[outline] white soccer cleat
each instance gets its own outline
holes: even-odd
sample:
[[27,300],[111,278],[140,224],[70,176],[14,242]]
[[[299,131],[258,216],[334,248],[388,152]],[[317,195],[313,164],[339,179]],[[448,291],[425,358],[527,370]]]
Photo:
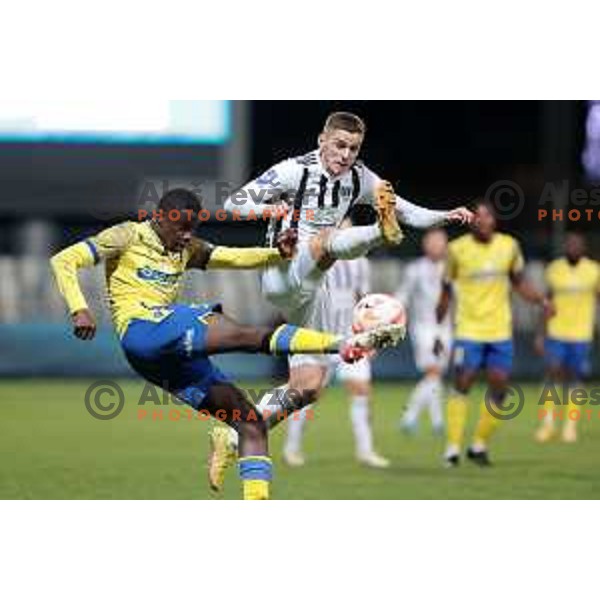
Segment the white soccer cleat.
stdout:
[[283,459],[286,464],[291,467],[295,468],[304,466],[306,461],[304,455],[300,452],[296,452],[284,450],[283,455]]
[[388,468],[391,464],[389,460],[379,455],[375,452],[369,452],[371,453],[357,454],[356,458],[359,463],[371,468],[382,469]]

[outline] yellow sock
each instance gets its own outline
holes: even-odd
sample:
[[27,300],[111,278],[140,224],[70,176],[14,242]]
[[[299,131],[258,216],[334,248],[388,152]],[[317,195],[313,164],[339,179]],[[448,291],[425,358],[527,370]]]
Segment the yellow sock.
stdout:
[[266,456],[247,456],[239,459],[239,470],[243,485],[243,494],[244,500],[269,500],[270,482],[272,478],[272,461]]
[[453,447],[459,452],[463,442],[465,426],[468,412],[468,405],[466,396],[457,392],[453,392],[449,398],[447,404],[447,437],[448,445]]
[[474,446],[486,448],[492,435],[500,423],[500,420],[493,416],[487,409],[485,402],[482,402],[480,409],[480,416],[475,430],[473,442]]
[[269,500],[269,482],[264,480],[243,480],[243,500]]
[[301,328],[285,324],[275,330],[271,337],[269,344],[270,352],[275,355],[288,354],[312,354],[333,352],[337,352],[341,337],[338,335],[309,329]]

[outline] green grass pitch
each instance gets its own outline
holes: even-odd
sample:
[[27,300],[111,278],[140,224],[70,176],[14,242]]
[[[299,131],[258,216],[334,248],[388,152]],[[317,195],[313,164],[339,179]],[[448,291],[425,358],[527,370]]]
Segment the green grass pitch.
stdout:
[[[525,385],[527,399],[525,409],[517,418],[500,426],[491,451],[495,466],[485,470],[464,462],[458,470],[445,470],[439,462],[443,441],[432,438],[426,421],[417,436],[408,438],[398,432],[396,425],[411,387],[406,384],[378,384],[375,389],[374,425],[377,448],[394,462],[388,471],[373,471],[356,464],[344,390],[336,387],[329,388],[306,431],[307,466],[298,470],[285,467],[280,460],[283,426],[273,433],[271,448],[275,461],[275,478],[272,491],[274,499],[547,499],[599,498],[600,409],[593,407],[592,420],[580,424],[580,442],[569,446],[556,441],[541,447],[531,437],[537,421],[539,386]],[[176,423],[168,418],[173,406],[145,406],[150,411],[163,409],[163,421],[138,418],[138,401],[144,385],[138,381],[121,380],[126,399],[125,409],[116,419],[102,422],[91,417],[84,407],[84,396],[90,380],[6,380],[0,383],[0,498],[51,499],[210,499],[205,480],[207,423],[188,419],[184,412]],[[241,490],[234,468],[228,477],[225,498],[239,499]],[[472,404],[470,416],[471,430],[478,411]],[[472,400],[481,398],[481,389],[472,394]],[[252,384],[255,389],[267,386]]]

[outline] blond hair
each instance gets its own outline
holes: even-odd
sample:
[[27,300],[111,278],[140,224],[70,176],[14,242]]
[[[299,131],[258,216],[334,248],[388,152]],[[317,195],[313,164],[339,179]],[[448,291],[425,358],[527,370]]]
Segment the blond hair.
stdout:
[[355,114],[347,112],[333,112],[327,118],[323,130],[325,133],[333,130],[340,129],[352,133],[359,133],[364,135],[366,131],[366,126],[363,120]]

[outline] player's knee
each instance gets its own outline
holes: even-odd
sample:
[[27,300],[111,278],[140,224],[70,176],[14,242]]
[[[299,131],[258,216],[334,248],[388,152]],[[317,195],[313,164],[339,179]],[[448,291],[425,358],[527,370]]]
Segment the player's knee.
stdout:
[[427,378],[433,379],[437,379],[441,378],[442,374],[441,368],[437,366],[431,366],[427,368],[426,368],[424,373]]
[[454,383],[454,387],[456,391],[462,394],[467,394],[471,387],[472,383],[472,379],[468,374],[464,373],[459,373],[456,377]]
[[302,366],[291,370],[289,384],[290,389],[305,391],[317,394],[322,387],[325,380],[326,374],[320,367],[306,366]]
[[498,370],[490,370],[487,377],[489,385],[492,389],[500,391],[506,389],[508,382],[508,375],[504,371]]
[[298,387],[291,387],[288,391],[288,396],[291,400],[295,408],[296,409],[300,409],[310,404],[314,403],[319,399],[321,390],[320,385],[306,385],[311,382],[307,382],[303,385]]
[[311,404],[315,403],[319,398],[320,394],[320,390],[316,388],[308,388],[300,390],[299,405],[302,408]]
[[248,441],[257,442],[264,440],[267,436],[267,425],[260,415],[257,415],[257,419],[248,420],[243,420],[238,427],[238,432],[241,437]]
[[370,385],[366,382],[361,381],[357,380],[350,380],[346,385],[348,392],[351,396],[357,396],[370,397]]
[[265,329],[261,329],[250,327],[245,327],[239,332],[239,336],[242,340],[245,345],[251,347],[260,348],[265,338],[268,334],[269,330]]

